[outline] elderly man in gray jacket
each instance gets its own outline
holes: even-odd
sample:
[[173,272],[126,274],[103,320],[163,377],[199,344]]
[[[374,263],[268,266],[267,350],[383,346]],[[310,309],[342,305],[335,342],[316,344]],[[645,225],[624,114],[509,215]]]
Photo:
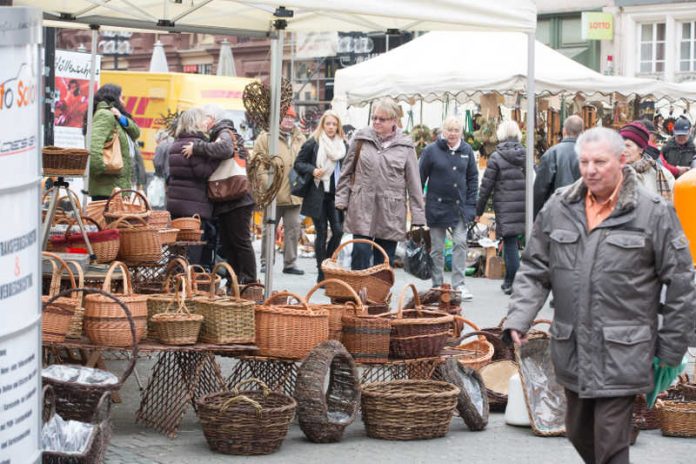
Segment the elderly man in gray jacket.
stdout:
[[[652,357],[669,366],[679,365],[687,348],[687,336],[694,326],[694,274],[688,243],[673,208],[659,196],[644,190],[632,168],[625,165],[622,139],[616,132],[606,128],[592,128],[579,137],[576,144],[582,179],[555,192],[538,215],[515,282],[504,334],[518,345],[525,342],[525,335],[551,290],[555,298],[555,315],[551,330],[551,355],[558,382],[565,387],[567,400],[566,429],[568,437],[586,463],[627,463],[634,395],[650,392],[653,386]],[[661,309],[664,321],[658,326],[660,290],[663,284],[667,286],[666,299]]]

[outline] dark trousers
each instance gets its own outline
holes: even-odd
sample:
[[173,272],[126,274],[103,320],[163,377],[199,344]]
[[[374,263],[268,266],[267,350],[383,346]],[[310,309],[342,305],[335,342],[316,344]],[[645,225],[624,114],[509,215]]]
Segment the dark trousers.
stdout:
[[[369,268],[370,266],[380,264],[384,262],[384,257],[380,251],[369,244],[361,243],[354,243],[351,256],[351,270],[360,270]],[[397,243],[396,241],[382,239],[355,234],[354,239],[365,239],[373,241],[383,248],[388,256],[390,265],[393,267],[394,259]]]
[[504,282],[509,285],[512,285],[516,273],[520,266],[518,237],[516,236],[511,236],[503,237],[503,256],[506,268]]
[[192,246],[188,248],[188,252],[187,258],[190,263],[200,265],[209,270],[211,269],[214,263],[214,258],[217,241],[217,233],[216,222],[209,219],[201,219],[201,228],[203,232],[201,240],[205,241],[206,245],[196,246]]
[[[340,214],[335,207],[335,199],[333,195],[325,195],[322,202],[321,212],[319,217],[312,217],[313,222],[316,234],[315,245],[315,255],[317,263],[318,275],[318,280],[323,280],[323,273],[321,270],[321,264],[327,258],[331,257],[334,252],[340,244],[343,233],[343,229]],[[327,241],[329,226],[331,230],[331,238]]]
[[110,196],[92,195],[91,197],[91,201],[98,201],[107,200],[111,197]]
[[629,454],[632,414],[635,395],[619,397],[581,399],[575,392],[566,389],[567,406],[566,417],[566,435],[586,463],[591,464],[629,464]]
[[227,262],[233,269],[237,276],[239,283],[257,282],[255,254],[252,246],[251,233],[251,224],[253,209],[253,204],[249,206],[238,208],[218,216],[219,232],[219,236],[223,251],[223,255]]

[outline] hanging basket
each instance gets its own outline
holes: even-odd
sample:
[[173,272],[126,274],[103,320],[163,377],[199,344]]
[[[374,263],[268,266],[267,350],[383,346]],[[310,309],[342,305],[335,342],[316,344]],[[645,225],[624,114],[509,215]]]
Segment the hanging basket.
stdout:
[[[191,345],[197,342],[204,316],[197,314],[191,314],[185,303],[186,278],[180,275],[176,280],[175,292],[171,301],[165,311],[154,315],[150,320],[155,329],[155,334],[162,344],[169,345]],[[169,311],[175,306],[175,310]]]
[[128,265],[141,265],[154,264],[160,261],[162,257],[162,246],[158,229],[148,227],[144,219],[140,217],[134,217],[124,216],[109,224],[109,228],[118,229],[120,236],[119,258]]
[[45,342],[51,342],[62,343],[70,330],[71,326],[76,310],[82,306],[82,297],[80,293],[76,292],[70,294],[70,297],[64,297],[56,299],[54,296],[60,292],[61,280],[61,276],[64,271],[68,274],[70,281],[70,288],[73,289],[77,288],[73,273],[63,259],[51,252],[42,252],[42,259],[50,262],[52,268],[52,272],[48,295],[42,296],[42,340]]
[[107,222],[111,222],[123,217],[138,217],[146,220],[151,215],[151,209],[146,197],[142,193],[135,190],[125,189],[114,191],[104,206],[103,216]]

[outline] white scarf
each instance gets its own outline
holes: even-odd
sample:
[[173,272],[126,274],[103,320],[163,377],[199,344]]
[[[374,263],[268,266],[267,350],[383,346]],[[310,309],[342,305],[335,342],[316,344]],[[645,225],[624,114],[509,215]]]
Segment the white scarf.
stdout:
[[[320,179],[324,186],[324,191],[327,192],[330,190],[330,179],[334,172],[337,162],[345,157],[346,151],[345,145],[341,137],[336,135],[333,139],[328,137],[323,131],[318,142],[318,148],[316,164],[317,168],[323,169],[323,174]],[[319,180],[315,179],[315,185],[319,187]]]

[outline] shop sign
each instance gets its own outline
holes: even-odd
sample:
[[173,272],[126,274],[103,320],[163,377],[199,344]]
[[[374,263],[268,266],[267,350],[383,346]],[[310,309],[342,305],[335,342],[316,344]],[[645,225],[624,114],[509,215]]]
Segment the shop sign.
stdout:
[[613,40],[614,24],[614,19],[612,13],[594,12],[583,12],[581,16],[581,29],[582,27],[581,37],[583,41],[588,40]]

